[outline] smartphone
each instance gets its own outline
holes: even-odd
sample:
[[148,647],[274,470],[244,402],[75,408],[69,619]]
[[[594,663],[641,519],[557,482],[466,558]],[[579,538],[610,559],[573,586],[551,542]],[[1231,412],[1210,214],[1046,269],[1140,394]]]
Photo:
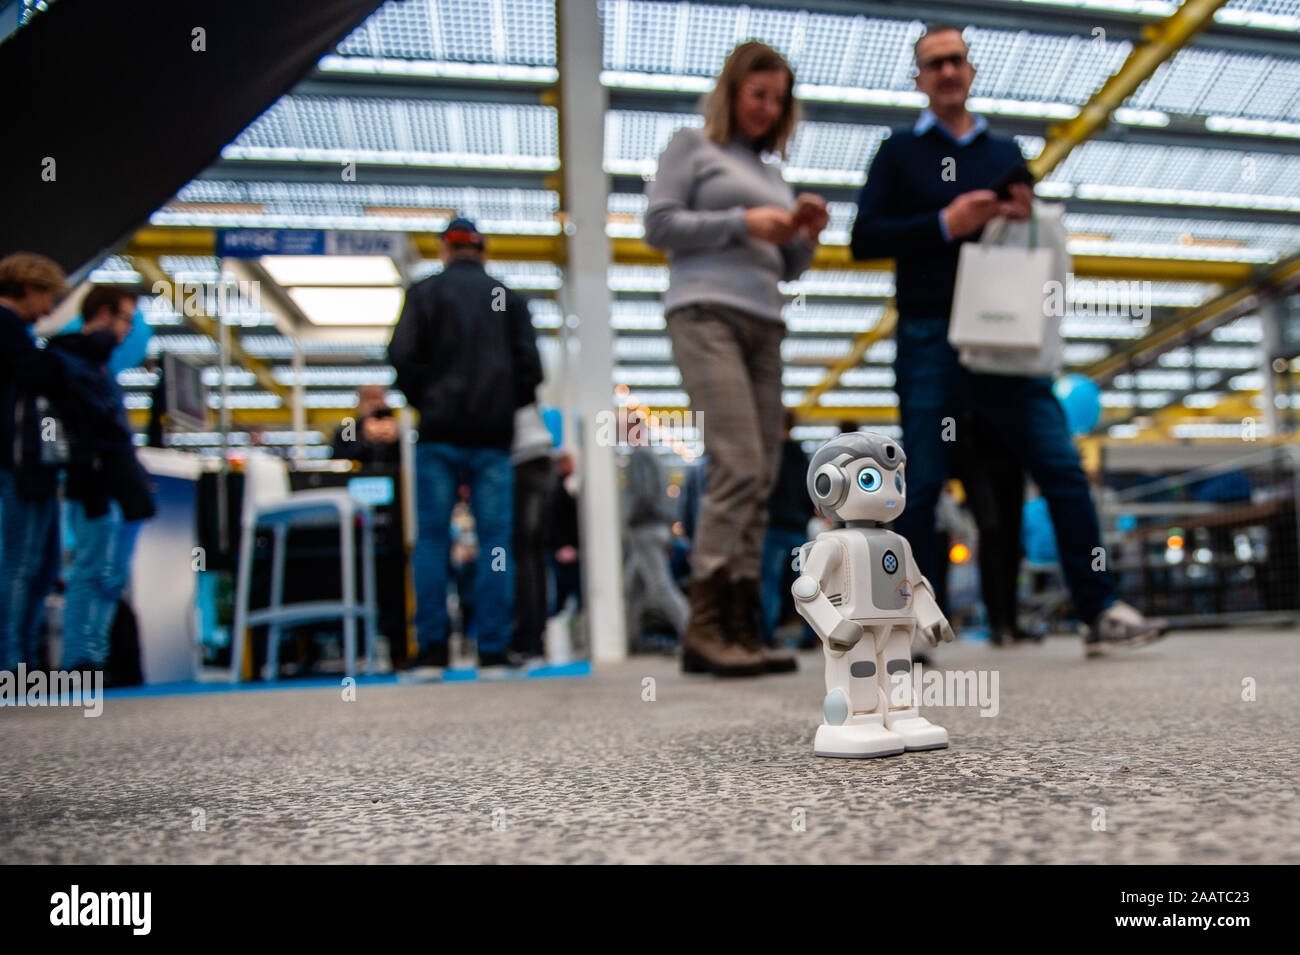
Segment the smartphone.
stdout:
[[1011,199],[1010,186],[1017,183],[1029,186],[1031,191],[1035,183],[1035,179],[1026,164],[1022,162],[1014,166],[994,183],[990,188],[994,190],[999,198],[1005,200]]

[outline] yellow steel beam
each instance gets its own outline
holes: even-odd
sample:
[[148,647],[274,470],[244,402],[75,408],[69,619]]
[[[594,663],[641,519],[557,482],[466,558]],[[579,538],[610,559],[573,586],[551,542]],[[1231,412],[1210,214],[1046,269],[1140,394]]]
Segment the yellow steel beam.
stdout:
[[1300,280],[1300,255],[1281,262],[1254,278],[1235,288],[1229,289],[1210,301],[1178,316],[1131,346],[1087,366],[1082,373],[1093,379],[1106,378],[1119,372],[1144,356],[1172,346],[1178,339],[1228,312],[1245,304],[1255,295],[1284,287]]
[[[1213,282],[1223,284],[1234,284],[1250,279],[1253,270],[1249,264],[1213,260],[1138,258],[1098,255],[1081,255],[1073,259],[1074,275],[1081,277]],[[215,230],[203,228],[149,227],[140,231],[123,250],[126,255],[214,255]],[[563,262],[564,246],[563,236],[529,235],[494,235],[489,238],[489,255],[499,260]],[[892,260],[853,261],[846,246],[823,246],[817,251],[812,268],[817,269],[868,271],[892,271]],[[617,238],[611,240],[613,261],[620,264],[662,265],[667,261],[663,253],[645,244],[641,239]],[[417,248],[424,258],[435,258],[439,250],[439,237],[431,233],[411,233]]]
[[[232,333],[230,337],[231,362],[253,373],[261,386],[276,395],[287,405],[291,403],[290,390],[275,380],[268,362],[250,355],[243,347],[238,337]],[[215,341],[219,340],[218,320],[206,314],[199,303],[195,302],[192,307],[188,301],[183,316],[199,333],[209,336]],[[151,254],[136,254],[133,258],[135,266],[151,288],[162,282],[170,287],[173,281],[161,268]]]
[[1142,28],[1142,42],[1135,46],[1124,63],[1092,96],[1075,117],[1049,128],[1046,144],[1039,156],[1029,162],[1029,166],[1036,179],[1041,179],[1058,166],[1071,151],[1107,125],[1111,115],[1157,68],[1210,23],[1214,14],[1228,0],[1183,0],[1181,6],[1167,18]]
[[[291,409],[286,405],[278,408],[232,408],[232,414],[241,429],[278,430],[292,430]],[[354,407],[341,408],[307,408],[307,429],[322,431],[328,439],[344,417],[354,413]],[[149,409],[134,409],[128,412],[133,427],[142,430],[148,423]]]
[[800,416],[809,416],[814,409],[818,408],[821,397],[836,386],[844,373],[858,364],[872,345],[894,332],[898,316],[894,302],[891,300],[878,321],[872,328],[857,335],[849,351],[830,366],[822,380],[807,390],[802,401],[796,410]]

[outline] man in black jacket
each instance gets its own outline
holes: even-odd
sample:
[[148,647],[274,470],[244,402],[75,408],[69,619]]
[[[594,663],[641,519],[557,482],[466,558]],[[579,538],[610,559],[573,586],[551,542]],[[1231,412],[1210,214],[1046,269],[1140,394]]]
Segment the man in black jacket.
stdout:
[[58,397],[63,387],[63,369],[56,357],[36,347],[29,330],[31,325],[52,311],[58,298],[68,291],[63,270],[50,259],[31,253],[15,253],[0,260],[0,670],[15,672],[20,662],[34,668],[43,664],[37,643],[39,615],[57,572],[58,532],[57,470],[51,459],[55,443],[40,440],[50,432],[41,422],[48,417],[45,401]]
[[543,374],[526,300],[489,276],[484,267],[485,240],[470,220],[456,217],[442,236],[444,271],[410,287],[388,350],[397,386],[420,415],[417,472],[418,538],[413,560],[417,604],[415,621],[420,649],[416,667],[446,667],[449,623],[446,596],[451,514],[460,484],[469,485],[478,541],[475,626],[480,667],[505,666],[513,628],[513,471],[510,456],[516,410],[533,402]]

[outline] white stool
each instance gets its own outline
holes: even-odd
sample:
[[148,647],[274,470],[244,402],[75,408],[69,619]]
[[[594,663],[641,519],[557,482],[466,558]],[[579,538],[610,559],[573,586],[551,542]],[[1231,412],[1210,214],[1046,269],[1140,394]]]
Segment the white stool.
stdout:
[[[344,488],[324,488],[291,493],[285,460],[265,452],[251,451],[245,463],[239,563],[232,636],[231,682],[241,681],[246,628],[265,624],[268,628],[267,664],[271,681],[278,678],[281,628],[319,620],[342,619],[345,675],[354,676],[356,649],[356,621],[359,616],[365,623],[366,672],[374,672],[376,649],[376,620],[373,524],[370,506],[356,502]],[[282,603],[286,537],[291,527],[338,526],[340,536],[342,597],[339,601],[312,601],[286,605]],[[250,613],[249,602],[256,533],[261,527],[272,528],[274,539],[269,607]],[[353,530],[357,517],[361,523],[362,555],[362,603],[358,604],[355,591],[355,553]]]

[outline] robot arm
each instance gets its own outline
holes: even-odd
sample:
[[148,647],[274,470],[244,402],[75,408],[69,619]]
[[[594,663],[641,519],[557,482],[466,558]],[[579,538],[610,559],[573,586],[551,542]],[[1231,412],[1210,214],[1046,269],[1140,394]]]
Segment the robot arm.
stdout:
[[832,651],[839,653],[851,649],[863,637],[863,627],[844,617],[825,595],[822,584],[827,575],[838,567],[842,559],[841,547],[832,541],[815,541],[809,549],[801,573],[792,586],[797,610]]
[[913,585],[914,599],[914,608],[918,627],[931,646],[936,646],[941,642],[953,642],[955,635],[948,621],[939,607],[931,583],[917,570],[910,546],[904,537],[904,541],[909,569],[916,574],[917,582]]

